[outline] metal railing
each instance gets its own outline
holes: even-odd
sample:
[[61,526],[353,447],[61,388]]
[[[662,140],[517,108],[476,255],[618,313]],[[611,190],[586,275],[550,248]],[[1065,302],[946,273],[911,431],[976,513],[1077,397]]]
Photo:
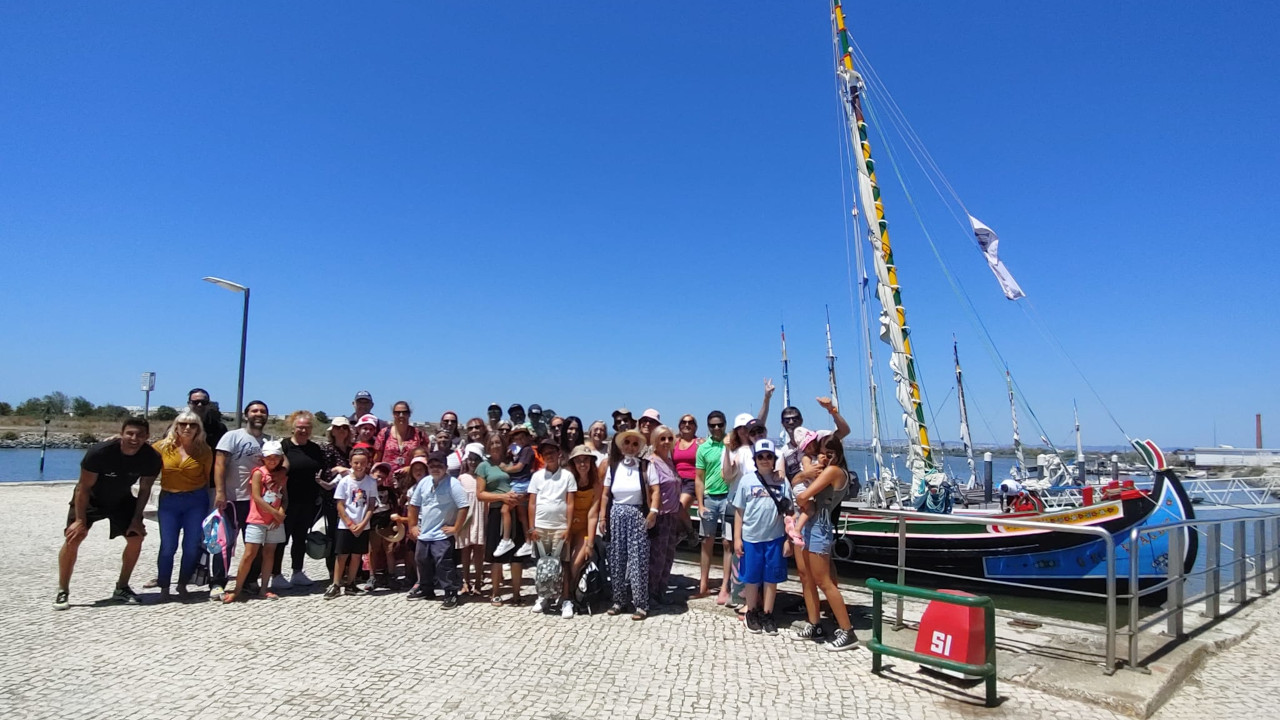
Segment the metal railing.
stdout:
[[[1105,591],[1101,593],[1069,589],[1054,589],[1032,584],[1001,580],[993,580],[920,568],[909,568],[906,563],[907,541],[907,521],[914,520],[938,522],[959,517],[900,510],[876,510],[877,515],[896,519],[897,531],[897,556],[895,564],[871,562],[850,557],[836,557],[865,566],[896,570],[897,576],[896,585],[906,585],[906,573],[956,579],[998,586],[1024,588],[1102,600],[1106,603],[1104,673],[1113,674],[1117,666],[1117,582],[1115,541],[1111,533],[1101,527],[1067,525],[1020,519],[999,515],[964,515],[961,520],[991,526],[1000,526],[1023,529],[1055,531],[1095,537],[1104,544],[1106,561]],[[903,627],[904,598],[900,595],[896,599],[895,618],[895,630]],[[1079,626],[1042,619],[1042,625],[1058,625],[1078,630]],[[847,524],[842,520],[840,525],[843,529]]]
[[[1135,528],[1122,538],[1130,547],[1128,567],[1116,567],[1116,538],[1103,528],[1046,523],[1001,516],[963,515],[962,520],[967,522],[1095,536],[1104,543],[1106,572],[1103,592],[1049,587],[1037,584],[983,578],[907,566],[907,522],[913,520],[937,522],[958,517],[899,510],[876,510],[876,514],[897,522],[897,556],[894,564],[860,560],[852,556],[836,557],[859,565],[896,571],[897,585],[905,585],[907,573],[960,580],[989,586],[1024,589],[1066,598],[1099,600],[1105,603],[1105,623],[1101,630],[1105,640],[1104,673],[1111,676],[1120,665],[1117,655],[1118,639],[1123,635],[1128,641],[1126,665],[1141,672],[1138,643],[1141,633],[1163,620],[1172,643],[1185,639],[1184,627],[1185,613],[1192,605],[1205,604],[1201,615],[1212,622],[1222,617],[1221,596],[1227,592],[1236,606],[1249,602],[1250,581],[1256,598],[1280,588],[1280,512],[1225,519],[1193,519],[1147,528]],[[1181,562],[1168,562],[1167,578],[1140,589],[1138,548],[1143,537],[1182,528],[1190,528],[1204,537],[1199,556],[1206,558],[1204,569],[1187,572]],[[1140,609],[1142,598],[1167,590],[1167,600],[1162,608],[1143,619]],[[1184,556],[1184,533],[1171,532],[1168,558]],[[1038,617],[1040,624],[1080,631],[1082,625]],[[1204,589],[1187,598],[1187,581],[1202,576],[1206,579]],[[897,596],[894,629],[903,629],[903,595]],[[1118,627],[1118,601],[1127,601],[1127,627]],[[1117,579],[1127,580],[1129,592],[1120,595],[1117,591]],[[1231,525],[1231,544],[1223,543],[1222,526]],[[1222,563],[1222,549],[1232,553],[1229,566]],[[1223,584],[1223,569],[1230,570],[1230,583]],[[848,523],[841,519],[840,528],[848,528]],[[1248,552],[1252,536],[1254,552]]]
[[[1128,571],[1131,591],[1127,597],[1129,617],[1125,633],[1128,637],[1128,664],[1133,669],[1146,672],[1140,663],[1139,641],[1142,631],[1164,622],[1164,634],[1174,642],[1185,639],[1185,614],[1195,605],[1204,604],[1200,615],[1212,623],[1222,616],[1222,596],[1230,592],[1230,601],[1240,607],[1250,601],[1250,580],[1256,598],[1270,593],[1280,586],[1280,512],[1220,519],[1193,519],[1130,531],[1128,539],[1131,548],[1138,546],[1144,536],[1162,533],[1169,534],[1170,557],[1181,556],[1187,533],[1180,532],[1185,528],[1200,535],[1204,544],[1201,553],[1205,559],[1204,568],[1187,572],[1182,563],[1169,563],[1166,580],[1136,591],[1137,553],[1131,553]],[[1168,599],[1161,610],[1142,618],[1139,609],[1142,597],[1167,589]],[[1197,577],[1204,577],[1204,588],[1187,598],[1187,583]],[[1230,526],[1231,544],[1227,545],[1222,539],[1224,526]],[[1225,547],[1232,555],[1228,565],[1223,564],[1222,551]],[[1230,583],[1223,584],[1223,569],[1230,573]],[[1248,551],[1252,540],[1253,552]]]
[[[987,707],[994,707],[997,702],[997,663],[995,639],[995,606],[991,598],[983,596],[962,596],[869,579],[866,586],[873,591],[873,615],[872,638],[868,646],[873,655],[872,672],[878,674],[882,671],[882,655],[934,666],[962,674],[981,677],[985,683],[985,701]],[[883,593],[957,605],[972,608],[981,608],[984,613],[984,662],[980,664],[971,664],[885,645],[882,641],[882,597]],[[951,643],[948,637],[947,646]]]

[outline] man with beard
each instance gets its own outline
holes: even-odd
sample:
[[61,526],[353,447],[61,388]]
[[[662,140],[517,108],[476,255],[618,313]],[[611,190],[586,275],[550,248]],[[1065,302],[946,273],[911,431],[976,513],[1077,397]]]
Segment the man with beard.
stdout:
[[[218,509],[243,532],[246,527],[251,502],[250,481],[253,470],[263,464],[261,450],[264,439],[264,429],[270,413],[265,402],[254,400],[244,408],[245,427],[226,433],[216,445],[214,477],[215,485],[215,498],[214,507]],[[227,579],[227,570],[220,555],[213,555],[210,598],[222,599]],[[260,575],[261,552],[254,560],[247,578],[255,578]],[[237,594],[246,592],[257,594],[256,584],[248,583],[248,588],[237,588]]]
[[201,418],[207,441],[210,447],[215,447],[228,430],[227,426],[222,421],[220,412],[212,401],[208,392],[202,388],[194,388],[188,392],[188,407]]

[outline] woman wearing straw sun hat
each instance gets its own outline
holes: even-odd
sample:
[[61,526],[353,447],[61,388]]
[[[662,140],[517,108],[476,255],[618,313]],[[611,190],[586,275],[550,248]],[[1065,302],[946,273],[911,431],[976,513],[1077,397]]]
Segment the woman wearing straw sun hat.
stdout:
[[602,502],[602,534],[609,536],[609,561],[613,603],[607,612],[610,616],[620,614],[628,604],[634,606],[633,621],[647,618],[650,602],[648,588],[650,549],[648,531],[654,527],[660,510],[659,487],[655,484],[650,484],[647,477],[647,463],[639,458],[645,446],[644,436],[638,430],[626,429],[617,433],[611,446],[607,469],[603,484],[605,490]]

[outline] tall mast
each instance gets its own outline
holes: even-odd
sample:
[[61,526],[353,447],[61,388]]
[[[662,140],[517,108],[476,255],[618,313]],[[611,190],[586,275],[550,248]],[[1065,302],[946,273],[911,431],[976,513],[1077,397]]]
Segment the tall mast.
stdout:
[[960,428],[961,438],[970,472],[970,476],[966,488],[975,487],[977,482],[976,467],[974,459],[968,418],[962,378],[962,372],[958,356],[958,346],[953,336],[953,354],[955,362],[955,369],[957,392],[960,416]]
[[783,394],[783,403],[784,407],[791,407],[789,384],[789,364],[786,350],[785,329],[785,325],[781,325],[781,347],[782,355],[781,360],[782,364]]
[[851,46],[840,0],[832,0],[832,22],[839,55],[837,73],[840,80],[840,90],[853,146],[856,152],[858,189],[869,240],[874,252],[874,267],[877,278],[877,295],[881,305],[881,336],[892,348],[890,363],[896,386],[896,397],[903,410],[903,423],[909,445],[907,465],[915,481],[937,468],[931,449],[912,345],[883,207],[861,102],[862,78],[854,68]]
[[1020,438],[1016,408],[1016,404],[1011,375],[1006,368],[1006,377],[1011,414],[1013,437],[1013,445],[1016,457],[1016,471],[1018,475],[1025,475],[1026,471],[1024,453]]
[[836,357],[833,352],[830,328],[829,307],[826,307],[826,326],[827,360],[829,381],[830,395],[834,405],[838,410],[839,406],[835,366]]

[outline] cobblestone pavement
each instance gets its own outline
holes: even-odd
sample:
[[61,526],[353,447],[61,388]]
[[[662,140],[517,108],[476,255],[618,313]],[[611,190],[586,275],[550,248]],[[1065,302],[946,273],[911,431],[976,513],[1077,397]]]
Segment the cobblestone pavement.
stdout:
[[[402,716],[465,718],[932,718],[1115,718],[1107,711],[1003,682],[1003,702],[996,710],[982,707],[981,686],[961,691],[901,663],[882,678],[870,674],[871,655],[863,648],[841,653],[779,637],[749,635],[731,615],[699,601],[691,608],[654,615],[642,622],[600,614],[590,617],[531,616],[527,607],[491,607],[479,600],[445,612],[437,602],[406,602],[401,594],[321,600],[320,590],[226,607],[208,602],[158,604],[156,591],[144,592],[147,606],[127,607],[104,604],[113,586],[123,541],[108,541],[105,523],[95,526],[85,543],[71,588],[72,609],[52,612],[57,552],[71,486],[0,487],[0,544],[9,550],[0,556],[0,718],[171,718],[220,716],[242,718],[352,718]],[[1256,657],[1260,669],[1275,631],[1229,652],[1231,663],[1215,659],[1161,716],[1203,718],[1208,701],[1234,708],[1235,658]],[[153,574],[158,532],[150,530],[133,583],[136,590]],[[1276,697],[1276,675],[1265,671],[1259,678]],[[312,562],[307,572],[322,578],[324,565]]]

